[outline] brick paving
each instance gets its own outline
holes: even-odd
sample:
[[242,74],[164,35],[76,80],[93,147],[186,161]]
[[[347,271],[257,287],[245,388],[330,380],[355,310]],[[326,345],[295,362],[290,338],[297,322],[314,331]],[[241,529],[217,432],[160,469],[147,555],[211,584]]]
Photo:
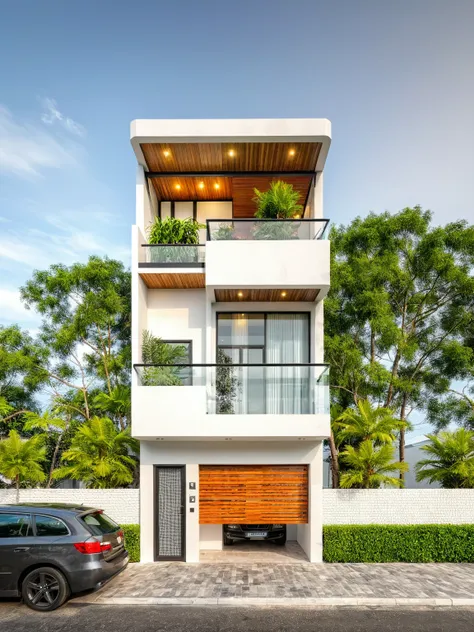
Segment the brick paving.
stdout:
[[251,542],[246,541],[236,542],[231,546],[224,546],[223,551],[205,550],[200,551],[200,561],[206,563],[237,563],[259,562],[273,564],[285,564],[298,562],[308,562],[307,557],[298,543],[294,541],[290,541],[283,547],[277,546],[270,542],[260,541],[256,540]]
[[301,605],[306,600],[310,603],[321,601],[355,603],[367,600],[375,604],[380,600],[398,600],[412,603],[416,600],[437,600],[439,605],[453,605],[452,600],[474,602],[474,564],[311,564],[307,562],[296,562],[291,564],[255,563],[214,563],[197,564],[177,563],[132,564],[121,574],[100,590],[78,599],[82,601],[101,603],[157,603],[225,603],[233,600],[269,603],[277,600]]

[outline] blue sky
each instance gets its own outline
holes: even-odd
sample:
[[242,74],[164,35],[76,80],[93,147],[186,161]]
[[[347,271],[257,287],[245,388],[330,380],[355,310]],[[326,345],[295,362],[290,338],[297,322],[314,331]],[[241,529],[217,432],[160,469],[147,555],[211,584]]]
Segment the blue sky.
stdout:
[[1,3],[0,38],[0,324],[19,323],[34,330],[38,320],[20,306],[18,290],[35,268],[85,259],[93,253],[129,260],[130,227],[134,217],[135,160],[129,143],[129,122],[135,118],[328,117],[333,123],[333,141],[325,171],[325,214],[334,222],[347,222],[358,214],[419,204],[434,211],[436,223],[462,218],[474,221],[474,37],[474,2],[470,0],[316,0],[162,1],[84,0],[79,3],[45,0],[18,0]]

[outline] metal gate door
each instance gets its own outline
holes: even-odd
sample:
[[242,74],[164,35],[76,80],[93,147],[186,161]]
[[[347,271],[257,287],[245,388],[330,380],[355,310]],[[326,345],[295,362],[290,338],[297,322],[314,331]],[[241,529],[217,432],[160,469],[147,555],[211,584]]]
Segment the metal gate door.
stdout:
[[156,517],[155,560],[184,560],[185,556],[185,480],[184,467],[180,466],[176,467],[157,466],[155,470],[156,480]]

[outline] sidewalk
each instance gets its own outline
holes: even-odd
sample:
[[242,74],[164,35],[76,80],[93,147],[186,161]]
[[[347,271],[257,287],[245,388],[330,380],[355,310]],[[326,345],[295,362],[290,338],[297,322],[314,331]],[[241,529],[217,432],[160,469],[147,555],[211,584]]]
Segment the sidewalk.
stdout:
[[474,606],[474,564],[313,564],[299,562],[290,564],[234,563],[206,563],[194,564],[178,563],[132,564],[120,575],[96,592],[74,599],[73,603],[117,604],[198,605],[250,605],[363,606],[371,605],[388,606]]

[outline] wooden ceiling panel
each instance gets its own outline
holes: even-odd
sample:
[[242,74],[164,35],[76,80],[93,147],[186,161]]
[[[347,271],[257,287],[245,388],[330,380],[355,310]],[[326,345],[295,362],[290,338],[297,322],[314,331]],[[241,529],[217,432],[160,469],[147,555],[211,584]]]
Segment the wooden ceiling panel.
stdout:
[[300,193],[300,204],[304,205],[311,182],[312,176],[287,176],[275,178],[276,177],[238,177],[232,178],[233,206],[233,216],[236,218],[247,218],[255,216],[256,206],[253,198],[255,197],[254,188],[264,191],[268,190],[272,181],[277,179],[282,180],[292,185],[294,189]]
[[179,201],[202,200],[210,201],[215,200],[232,200],[232,179],[221,177],[206,178],[178,177],[167,177],[151,178],[157,197],[158,201]]
[[278,142],[254,143],[143,143],[141,146],[148,168],[152,172],[201,172],[280,171],[286,172],[305,171],[314,171],[321,148],[321,143],[296,142],[292,143]]
[[139,274],[149,289],[196,289],[205,288],[205,275],[203,272],[199,273],[141,273]]
[[[313,302],[317,297],[320,289],[245,289],[241,290],[229,289],[215,289],[215,297],[217,302],[257,302],[261,301],[278,302],[292,302],[296,301],[303,302]],[[239,296],[240,291],[244,296]],[[286,295],[282,296],[283,291]]]

